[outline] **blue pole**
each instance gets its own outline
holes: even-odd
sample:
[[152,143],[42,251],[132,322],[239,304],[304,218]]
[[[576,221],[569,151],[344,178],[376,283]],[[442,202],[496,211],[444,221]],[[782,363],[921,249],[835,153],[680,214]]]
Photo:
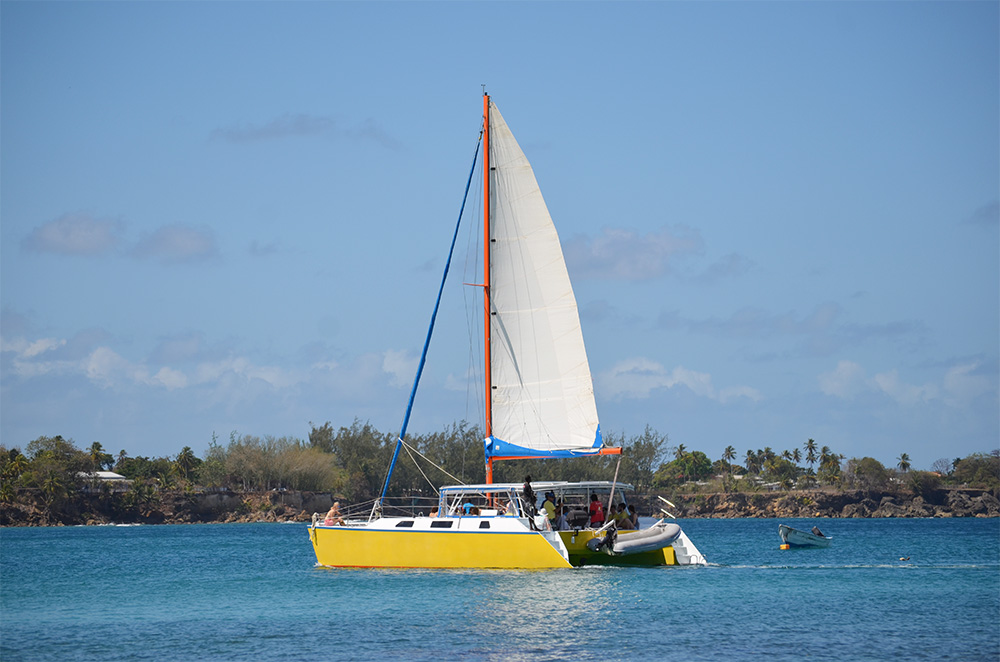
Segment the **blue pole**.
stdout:
[[454,232],[447,260],[426,337],[418,367],[399,435],[385,481],[379,499],[379,505],[384,499],[389,483],[407,428],[419,382],[425,363],[435,323],[458,235],[462,217],[479,152],[479,141],[477,141],[476,148],[457,222]]

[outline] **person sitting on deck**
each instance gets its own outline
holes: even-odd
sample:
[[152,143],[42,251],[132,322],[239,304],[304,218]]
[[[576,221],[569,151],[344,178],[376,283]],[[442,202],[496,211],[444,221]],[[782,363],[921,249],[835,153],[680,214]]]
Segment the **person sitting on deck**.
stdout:
[[631,528],[631,521],[628,515],[625,504],[618,504],[615,510],[614,519],[617,529],[627,529]]
[[592,494],[589,508],[590,518],[590,526],[594,528],[600,528],[604,523],[605,519],[602,505],[596,494]]
[[542,510],[544,510],[550,522],[550,524],[554,522],[556,517],[556,507],[554,501],[555,496],[553,492],[547,492],[545,495],[545,499],[542,505]]
[[565,513],[566,509],[565,506],[556,506],[556,517],[552,528],[557,531],[566,530],[569,528]]
[[629,525],[627,528],[635,529],[639,529],[639,518],[636,510],[633,505],[627,505],[628,513],[628,521]]
[[337,525],[345,525],[345,522],[339,509],[339,502],[334,502],[334,503],[324,518],[324,525],[330,526]]

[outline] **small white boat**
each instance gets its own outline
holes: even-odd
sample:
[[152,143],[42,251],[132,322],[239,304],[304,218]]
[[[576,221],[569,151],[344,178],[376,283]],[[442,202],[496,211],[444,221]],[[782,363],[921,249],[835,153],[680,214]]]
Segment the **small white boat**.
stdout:
[[828,537],[822,534],[817,527],[813,527],[812,532],[801,531],[784,524],[779,524],[779,534],[784,545],[791,547],[828,547],[832,541],[832,537]]

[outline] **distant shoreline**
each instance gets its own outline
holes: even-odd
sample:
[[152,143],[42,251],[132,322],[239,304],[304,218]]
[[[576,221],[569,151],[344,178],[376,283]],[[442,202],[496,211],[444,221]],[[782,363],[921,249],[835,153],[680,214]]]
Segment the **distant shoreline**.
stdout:
[[[781,492],[743,492],[661,495],[675,505],[668,506],[655,493],[639,495],[632,499],[642,516],[676,517],[680,519],[729,518],[901,518],[1000,517],[1000,500],[992,491],[970,488],[938,489],[923,497],[901,492],[809,490]],[[16,502],[0,504],[0,527],[135,524],[310,522],[313,514],[327,512],[334,500],[333,494],[294,491],[253,493],[220,492],[195,494],[173,491],[160,494],[157,502],[125,511],[114,498],[103,495],[79,495],[47,511],[39,495],[22,492]]]

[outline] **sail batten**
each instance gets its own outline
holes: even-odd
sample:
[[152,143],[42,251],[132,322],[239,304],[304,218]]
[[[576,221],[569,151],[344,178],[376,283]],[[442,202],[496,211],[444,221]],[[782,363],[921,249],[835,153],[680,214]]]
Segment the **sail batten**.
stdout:
[[485,442],[487,458],[518,457],[567,457],[597,453],[602,445],[593,387],[575,298],[556,230],[530,165],[495,105],[490,101],[490,242],[491,432]]

